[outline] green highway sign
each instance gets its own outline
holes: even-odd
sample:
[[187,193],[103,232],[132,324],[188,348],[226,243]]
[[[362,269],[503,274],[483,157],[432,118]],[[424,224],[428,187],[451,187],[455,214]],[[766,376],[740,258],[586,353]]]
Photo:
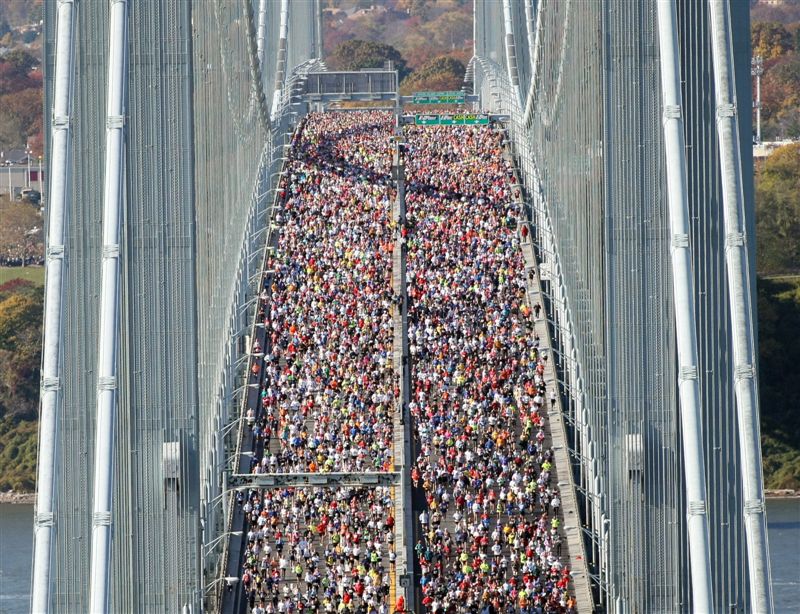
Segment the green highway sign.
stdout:
[[488,125],[490,120],[489,116],[485,114],[462,114],[418,114],[414,116],[414,124],[423,126],[440,125]]
[[463,104],[465,101],[465,95],[463,91],[443,91],[441,92],[415,92],[412,96],[412,104]]
[[439,125],[439,115],[415,115],[415,125]]

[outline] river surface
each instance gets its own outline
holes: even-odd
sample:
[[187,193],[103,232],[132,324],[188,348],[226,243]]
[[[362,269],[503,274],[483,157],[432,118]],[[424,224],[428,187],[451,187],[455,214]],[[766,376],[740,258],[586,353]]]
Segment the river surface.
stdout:
[[[0,614],[22,614],[27,612],[29,605],[30,575],[32,551],[32,524],[33,506],[0,504]],[[768,524],[774,592],[775,610],[777,614],[791,614],[800,611],[800,498],[788,499],[770,499],[767,504]]]
[[0,504],[0,614],[21,614],[29,610],[30,580],[33,542],[33,505]]

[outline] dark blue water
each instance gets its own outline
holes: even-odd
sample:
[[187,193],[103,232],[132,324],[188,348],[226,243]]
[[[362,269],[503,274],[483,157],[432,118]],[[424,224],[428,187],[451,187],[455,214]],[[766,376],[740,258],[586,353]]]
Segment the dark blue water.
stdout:
[[[0,614],[22,614],[28,612],[29,604],[30,576],[32,549],[32,506],[0,504]],[[775,608],[777,614],[792,614],[800,612],[800,498],[788,499],[770,499],[767,504],[768,524]]]
[[27,505],[0,504],[0,614],[22,614],[29,611],[30,580],[33,540],[33,506]]
[[770,499],[767,503],[767,513],[774,605],[777,614],[787,614],[800,612],[800,497],[791,499]]

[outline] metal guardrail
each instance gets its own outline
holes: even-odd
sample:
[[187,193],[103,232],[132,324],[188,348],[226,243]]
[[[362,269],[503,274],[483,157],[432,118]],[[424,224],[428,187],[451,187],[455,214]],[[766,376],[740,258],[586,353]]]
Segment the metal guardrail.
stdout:
[[[240,474],[243,454],[242,449],[246,434],[247,423],[246,416],[249,393],[252,384],[249,380],[254,360],[260,360],[264,357],[250,353],[250,348],[246,348],[248,359],[243,367],[246,383],[242,390],[239,408],[238,426],[236,440],[236,449],[231,458],[236,476]],[[273,231],[272,217],[278,205],[280,179],[269,189],[273,192],[270,209],[267,213],[266,235],[264,239],[264,246],[261,259],[261,270],[258,275],[258,280],[256,297],[264,286],[264,281],[267,274],[266,259],[273,240]],[[234,514],[234,498],[236,489],[227,488],[228,482],[226,466],[223,483],[227,489],[220,495],[228,499],[226,510],[224,534],[231,534],[233,530]],[[223,540],[223,549],[218,566],[217,578],[229,575],[225,572],[230,566],[230,540]],[[249,340],[251,344],[258,336],[257,308],[252,315]],[[218,612],[222,605],[221,593],[223,588],[219,582],[214,597],[214,610]],[[276,176],[281,177],[285,174],[285,162]],[[259,370],[259,385],[263,371]],[[274,162],[270,159],[270,166]],[[284,131],[283,138],[287,136]],[[284,107],[281,112],[286,112]]]
[[227,482],[230,490],[241,490],[249,488],[268,488],[301,487],[321,488],[332,487],[385,487],[398,485],[402,477],[402,472],[374,472],[364,473],[342,472],[316,473],[279,473],[257,474],[234,474],[229,477]]

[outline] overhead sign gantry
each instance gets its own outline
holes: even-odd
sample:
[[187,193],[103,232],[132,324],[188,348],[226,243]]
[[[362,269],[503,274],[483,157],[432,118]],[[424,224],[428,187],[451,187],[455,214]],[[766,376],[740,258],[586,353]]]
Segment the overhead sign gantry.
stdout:
[[410,103],[415,104],[464,104],[466,99],[464,91],[427,91],[413,93]]
[[420,114],[414,115],[414,125],[487,125],[491,122],[488,114],[476,114],[460,113],[458,114]]

